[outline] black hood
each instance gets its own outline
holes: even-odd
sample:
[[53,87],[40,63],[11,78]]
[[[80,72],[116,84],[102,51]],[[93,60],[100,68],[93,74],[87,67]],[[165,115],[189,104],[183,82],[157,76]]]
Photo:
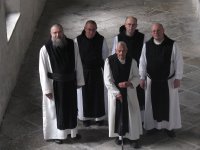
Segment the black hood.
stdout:
[[[119,33],[125,33],[126,30],[125,25],[122,25],[119,29]],[[135,29],[135,33],[138,32],[138,29]]]

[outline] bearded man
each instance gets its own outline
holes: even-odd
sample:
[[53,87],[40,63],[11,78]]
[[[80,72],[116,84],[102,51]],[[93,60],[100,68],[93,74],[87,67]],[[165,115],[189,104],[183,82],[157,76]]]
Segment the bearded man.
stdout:
[[68,135],[70,135],[72,139],[76,139],[80,137],[77,133],[77,91],[76,93],[77,87],[84,86],[84,80],[83,76],[82,65],[80,57],[79,52],[73,41],[65,36],[63,31],[63,27],[59,24],[56,24],[51,27],[50,31],[51,37],[44,46],[40,49],[39,63],[39,67],[40,81],[42,89],[43,95],[43,106],[42,104],[43,112],[43,131],[45,140],[53,139],[56,143],[61,144],[63,140],[67,138]]

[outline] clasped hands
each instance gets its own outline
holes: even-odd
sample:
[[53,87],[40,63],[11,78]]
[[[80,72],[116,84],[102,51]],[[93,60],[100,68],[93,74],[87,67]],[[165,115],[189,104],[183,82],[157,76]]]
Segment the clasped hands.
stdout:
[[125,82],[120,82],[118,85],[118,87],[123,88],[133,87],[132,83],[128,81],[123,81]]
[[[123,81],[125,82],[120,82],[118,85],[118,87],[123,88],[133,87],[132,83],[128,81]],[[121,94],[117,94],[116,97],[116,99],[121,101],[122,103],[122,99],[123,99]]]

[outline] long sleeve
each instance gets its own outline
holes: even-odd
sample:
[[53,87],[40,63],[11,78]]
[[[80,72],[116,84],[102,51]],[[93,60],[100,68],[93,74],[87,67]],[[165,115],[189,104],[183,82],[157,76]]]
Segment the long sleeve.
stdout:
[[172,55],[173,53],[172,57],[173,67],[175,71],[175,78],[178,79],[182,79],[183,73],[183,58],[180,50],[177,44],[175,43],[174,43],[173,47],[173,51]]
[[112,54],[115,54],[115,50],[117,46],[118,40],[118,36],[115,36],[113,41]]
[[116,95],[120,93],[120,92],[117,88],[114,83],[114,81],[111,70],[109,65],[108,58],[107,58],[105,62],[104,69],[104,81],[105,85],[110,93],[114,95],[116,98]]
[[84,85],[85,84],[84,80],[83,71],[82,64],[79,52],[79,49],[77,44],[74,40],[74,45],[75,59],[75,68],[76,72],[77,86],[79,87]]
[[132,60],[131,68],[130,73],[129,80],[132,84],[135,89],[138,85],[139,83],[139,72],[136,61],[134,60]]
[[40,81],[43,93],[44,94],[52,93],[53,91],[52,85],[52,81],[47,77],[47,73],[52,71],[50,71],[50,66],[48,66],[49,64],[48,56],[45,46],[43,46],[40,51],[39,60],[39,71]]
[[147,65],[146,56],[146,44],[144,44],[143,47],[140,59],[139,68],[139,74],[141,79],[145,79],[146,77],[146,69]]
[[105,37],[103,41],[102,52],[102,56],[104,60],[105,62],[105,60],[109,55],[109,50]]

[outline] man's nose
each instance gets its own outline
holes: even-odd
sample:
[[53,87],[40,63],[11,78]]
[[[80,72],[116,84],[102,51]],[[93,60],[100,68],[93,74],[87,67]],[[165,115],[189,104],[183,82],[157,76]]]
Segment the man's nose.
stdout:
[[56,37],[59,38],[60,38],[61,34],[57,33],[56,32]]

